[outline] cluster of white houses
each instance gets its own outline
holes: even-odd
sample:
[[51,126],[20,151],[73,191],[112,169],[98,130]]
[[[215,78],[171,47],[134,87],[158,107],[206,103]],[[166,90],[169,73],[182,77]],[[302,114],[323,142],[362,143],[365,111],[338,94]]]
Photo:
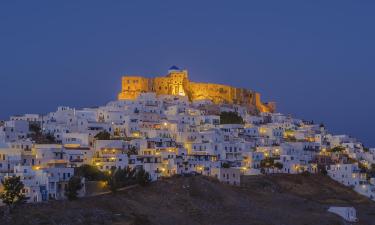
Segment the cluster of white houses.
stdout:
[[[350,186],[359,193],[375,199],[375,180],[367,175],[363,167],[372,168],[375,163],[375,149],[368,149],[354,139],[346,135],[333,135],[328,133],[324,126],[277,113],[262,113],[255,115],[249,114],[246,107],[235,105],[216,105],[207,100],[203,100],[191,102],[184,96],[161,95],[157,96],[153,93],[143,93],[135,100],[112,101],[103,107],[78,109],[60,106],[56,111],[43,116],[34,114],[11,117],[9,121],[0,121],[0,179],[15,175],[20,177],[25,185],[24,192],[29,198],[30,203],[64,198],[64,190],[69,180],[74,174],[74,168],[86,164],[93,165],[104,171],[108,171],[112,168],[143,168],[148,172],[153,180],[178,174],[200,174],[217,177],[220,181],[234,185],[240,185],[241,176],[274,173],[298,174],[306,171],[312,173],[324,171],[333,179],[345,185]],[[54,136],[55,144],[38,144],[31,134],[33,125],[40,126],[42,134]],[[220,112],[235,112],[243,118],[244,124],[221,124]],[[110,140],[97,140],[96,135],[104,131],[110,134]]]

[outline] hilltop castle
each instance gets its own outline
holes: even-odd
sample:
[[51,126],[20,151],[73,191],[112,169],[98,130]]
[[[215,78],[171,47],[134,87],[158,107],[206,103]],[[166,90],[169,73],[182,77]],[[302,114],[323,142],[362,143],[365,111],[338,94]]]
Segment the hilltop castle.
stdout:
[[147,78],[140,76],[122,76],[122,89],[118,96],[118,100],[133,100],[137,98],[141,92],[154,92],[158,95],[172,95],[187,96],[190,101],[203,100],[210,100],[216,104],[237,104],[247,106],[251,108],[256,109],[261,112],[275,112],[275,103],[262,103],[260,99],[260,94],[250,90],[242,88],[237,88],[227,85],[208,83],[203,83],[191,82],[188,77],[188,70],[182,70],[175,66],[172,66],[168,71],[166,76],[151,78]]

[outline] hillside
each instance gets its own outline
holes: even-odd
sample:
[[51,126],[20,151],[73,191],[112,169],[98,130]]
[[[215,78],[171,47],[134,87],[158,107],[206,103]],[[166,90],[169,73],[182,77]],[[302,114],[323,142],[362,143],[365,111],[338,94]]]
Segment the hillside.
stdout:
[[16,210],[9,221],[4,223],[4,217],[0,220],[2,224],[22,225],[31,224],[130,224],[140,225],[155,224],[224,224],[251,224],[264,225],[279,224],[292,225],[296,224],[313,225],[334,225],[344,224],[341,218],[327,212],[327,207],[333,205],[354,206],[357,210],[357,214],[360,220],[358,224],[368,225],[375,224],[375,203],[358,195],[349,189],[336,183],[327,177],[319,175],[310,176],[294,175],[276,175],[272,176],[260,176],[246,177],[242,187],[232,187],[204,177],[172,178],[154,183],[147,187],[139,187],[119,193],[87,198],[72,202],[67,201],[53,202],[35,205],[26,205]]

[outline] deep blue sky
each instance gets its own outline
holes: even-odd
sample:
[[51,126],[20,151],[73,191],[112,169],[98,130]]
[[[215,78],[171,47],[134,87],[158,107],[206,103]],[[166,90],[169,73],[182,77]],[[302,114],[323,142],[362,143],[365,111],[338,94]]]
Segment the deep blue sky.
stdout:
[[347,133],[360,139],[368,145],[375,146],[374,126],[375,94],[373,89],[375,82],[375,1],[279,1],[221,1],[217,0],[207,1],[154,1],[15,1],[0,1],[0,118],[5,119],[12,114],[31,113],[43,113],[54,110],[58,105],[80,107],[100,105],[115,98],[120,88],[120,77],[124,74],[139,74],[149,76],[165,74],[168,67],[174,64],[189,69],[191,80],[224,83],[253,89],[262,93],[263,99],[277,101],[279,111],[303,118],[325,123],[334,133]]

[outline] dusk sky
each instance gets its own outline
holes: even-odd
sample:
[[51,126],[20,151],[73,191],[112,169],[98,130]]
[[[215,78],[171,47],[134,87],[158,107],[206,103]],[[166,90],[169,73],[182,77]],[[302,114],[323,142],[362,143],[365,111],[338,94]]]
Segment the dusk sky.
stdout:
[[89,1],[7,1],[1,1],[0,9],[0,119],[6,119],[12,114],[45,113],[55,110],[57,106],[87,107],[101,105],[116,98],[121,86],[121,75],[134,74],[149,76],[164,75],[172,64],[188,69],[191,81],[214,82],[252,89],[261,93],[264,101],[277,101],[278,111],[301,118],[325,123],[331,131],[337,134],[346,133],[359,139],[369,146],[375,147],[374,120],[375,103],[374,99],[375,69],[375,1],[201,1]]

